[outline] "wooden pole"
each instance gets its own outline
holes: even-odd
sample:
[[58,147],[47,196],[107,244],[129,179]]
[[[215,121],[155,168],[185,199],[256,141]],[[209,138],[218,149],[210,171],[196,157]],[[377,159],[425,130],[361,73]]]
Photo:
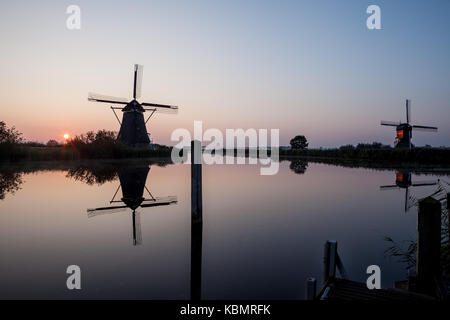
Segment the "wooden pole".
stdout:
[[191,142],[191,212],[194,219],[202,222],[202,167],[201,160],[202,156],[201,151],[201,141],[195,140]]
[[316,283],[316,279],[312,277],[311,277],[306,280],[306,300],[314,300],[316,296],[316,287],[317,287]]
[[450,193],[448,193],[447,196],[447,223],[448,238],[449,244],[450,242]]
[[327,240],[324,246],[323,270],[323,283],[325,284],[330,278],[334,278],[336,274],[337,249],[337,241],[333,240]]
[[202,178],[201,155],[201,145],[200,141],[192,141],[191,144],[191,300],[197,301],[201,299],[202,273],[202,231],[203,227],[202,218]]
[[440,259],[441,237],[441,203],[433,198],[429,197],[419,201],[418,224],[418,237],[417,260],[416,270],[417,274],[417,290],[422,293],[431,295],[435,295],[435,291],[434,280],[440,277]]

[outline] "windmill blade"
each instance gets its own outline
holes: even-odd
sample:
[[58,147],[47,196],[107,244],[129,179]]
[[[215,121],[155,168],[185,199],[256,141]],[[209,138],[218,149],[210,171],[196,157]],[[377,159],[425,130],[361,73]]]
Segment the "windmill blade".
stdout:
[[162,206],[176,204],[177,202],[177,197],[175,196],[169,196],[167,197],[162,197],[164,198],[158,197],[157,197],[153,199],[146,199],[142,202],[146,202],[139,206],[143,208],[149,207]]
[[158,203],[159,202],[177,202],[177,196],[167,196],[165,197],[155,197],[151,199],[145,199],[142,201],[147,202],[154,202]]
[[113,209],[120,209],[127,208],[127,206],[125,205],[121,206],[116,206],[102,207],[90,209],[87,209],[87,212],[100,211],[108,210]]
[[140,213],[135,211],[135,212],[132,213],[133,227],[133,245],[138,246],[138,245],[142,245],[142,241],[141,222]]
[[405,207],[404,209],[406,213],[408,210],[408,206],[409,192],[409,188],[406,188],[405,197]]
[[417,205],[418,202],[416,197],[414,195],[410,195],[408,189],[407,190],[406,194],[405,207],[405,212],[406,212],[410,209]]
[[144,109],[147,109],[145,110],[156,111],[160,113],[176,114],[178,111],[178,106],[164,105],[163,104],[147,103],[144,103],[146,102],[140,104],[144,107],[149,107]]
[[161,203],[154,203],[144,204],[139,207],[144,208],[153,207],[162,206],[166,206],[178,203],[176,202],[163,202]]
[[409,125],[411,118],[411,100],[407,99],[406,102],[406,116],[407,122]]
[[178,109],[159,108],[157,108],[151,107],[153,108],[144,108],[144,110],[151,112],[166,114],[176,114],[178,113]]
[[113,104],[128,104],[128,99],[109,96],[93,93],[89,93],[88,96],[88,101],[99,102]]
[[401,124],[400,122],[386,121],[381,121],[380,124],[384,126],[392,126],[396,127],[400,125]]
[[429,197],[433,197],[444,196],[444,200],[446,198],[447,192],[445,188],[443,188],[443,187],[439,182],[438,187],[433,194],[429,195]]
[[380,186],[380,190],[390,190],[396,189],[400,188],[396,185],[383,185],[385,186]]
[[420,182],[414,183],[412,185],[413,187],[428,186],[433,186],[438,184],[438,181],[424,181]]
[[136,100],[140,98],[141,97],[142,85],[143,70],[143,66],[138,64],[135,64],[134,67],[134,81],[133,94],[133,98]]
[[90,209],[87,210],[88,214],[88,218],[90,218],[101,215],[110,214],[126,211],[127,206],[111,206],[109,207],[105,207]]
[[412,128],[417,131],[422,131],[433,132],[437,132],[438,130],[438,128],[436,127],[427,126],[413,125]]

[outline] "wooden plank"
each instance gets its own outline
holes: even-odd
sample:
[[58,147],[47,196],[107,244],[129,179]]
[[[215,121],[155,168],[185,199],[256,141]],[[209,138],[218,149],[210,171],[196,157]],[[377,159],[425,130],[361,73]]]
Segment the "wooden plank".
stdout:
[[381,301],[410,301],[435,300],[431,297],[406,291],[394,289],[378,289],[369,290],[366,285],[367,284],[341,279],[335,279],[327,285],[330,289],[328,295],[327,300],[334,301],[366,300]]

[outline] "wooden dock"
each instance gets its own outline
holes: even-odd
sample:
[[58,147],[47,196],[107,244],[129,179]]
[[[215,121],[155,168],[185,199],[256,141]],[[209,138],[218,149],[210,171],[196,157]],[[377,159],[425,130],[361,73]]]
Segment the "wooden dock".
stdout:
[[436,300],[434,298],[424,295],[397,289],[368,289],[366,284],[358,282],[343,279],[333,278],[335,279],[330,279],[316,298],[317,300],[338,301],[352,301],[356,300],[363,301],[430,301]]
[[[431,197],[419,200],[418,221],[418,231],[416,272],[408,277],[408,280],[396,281],[393,289],[375,289],[373,285],[349,280],[342,260],[339,254],[337,241],[333,240],[326,241],[324,248],[323,273],[323,285],[321,291],[316,295],[317,280],[312,277],[308,278],[306,284],[306,300],[315,300],[344,301],[348,300],[393,301],[415,301],[450,300],[450,282],[442,272],[441,263],[441,202]],[[450,194],[447,194],[447,210],[450,202]],[[340,278],[336,277],[339,271]],[[378,282],[377,288],[381,287]]]

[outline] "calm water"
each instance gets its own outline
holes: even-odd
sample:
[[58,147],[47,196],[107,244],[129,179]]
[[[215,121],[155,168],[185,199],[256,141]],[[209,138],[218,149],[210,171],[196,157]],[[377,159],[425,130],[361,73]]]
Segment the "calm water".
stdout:
[[[151,166],[146,176],[146,166],[139,165],[133,172],[133,165],[118,169],[97,164],[94,169],[84,170],[69,168],[3,175],[2,187],[4,199],[0,201],[0,298],[114,298],[189,299],[191,283],[190,167],[186,165]],[[260,176],[258,166],[203,166],[203,192],[202,299],[304,299],[304,280],[311,275],[321,280],[323,243],[328,239],[337,240],[339,253],[351,279],[366,282],[366,267],[375,263],[381,267],[383,287],[391,287],[393,281],[406,279],[405,264],[386,256],[384,252],[390,245],[383,237],[389,236],[399,241],[417,239],[417,208],[413,207],[405,213],[405,189],[380,190],[380,186],[396,184],[396,171],[380,171],[310,163],[303,174],[303,163],[281,162],[279,175]],[[176,196],[179,202],[166,206],[138,208],[134,219],[130,208],[87,213],[88,208],[107,207],[122,182],[115,199],[120,201],[124,192],[131,194],[142,192],[141,179],[154,197]],[[80,265],[82,273],[82,290],[69,291],[66,287],[66,267],[73,264]],[[410,188],[410,202],[435,192],[437,185]],[[412,174],[412,182],[448,180],[446,176]],[[12,193],[5,189],[14,189],[14,182],[19,189]],[[152,198],[144,188],[143,197]],[[296,174],[289,166],[298,168]],[[124,203],[111,203],[118,207]]]

